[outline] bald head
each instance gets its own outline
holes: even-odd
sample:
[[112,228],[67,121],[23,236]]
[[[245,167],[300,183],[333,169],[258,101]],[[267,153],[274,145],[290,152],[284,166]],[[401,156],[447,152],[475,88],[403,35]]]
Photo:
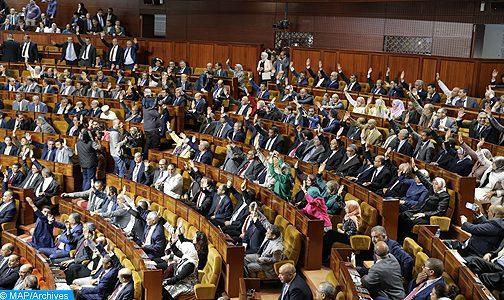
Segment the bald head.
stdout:
[[131,281],[132,279],[132,272],[130,269],[126,268],[122,268],[119,272],[118,274],[118,278],[121,283],[127,283]]
[[375,244],[375,253],[378,257],[382,258],[386,256],[388,254],[389,250],[388,246],[384,241],[380,241]]
[[279,268],[279,274],[278,276],[282,283],[289,283],[296,275],[296,270],[294,265],[290,263],[286,263]]

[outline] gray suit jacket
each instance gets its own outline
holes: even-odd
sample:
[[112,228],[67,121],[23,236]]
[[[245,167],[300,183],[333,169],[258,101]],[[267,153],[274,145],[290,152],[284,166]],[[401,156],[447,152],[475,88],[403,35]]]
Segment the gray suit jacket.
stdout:
[[378,260],[370,269],[367,275],[362,278],[362,283],[365,288],[368,289],[373,297],[381,296],[391,300],[401,300],[405,298],[405,292],[402,283],[401,267],[394,255],[388,254],[386,258]]
[[12,109],[16,111],[28,111],[28,105],[30,102],[28,100],[24,99],[19,102],[18,101],[14,101],[12,104]]
[[105,192],[95,192],[93,188],[90,188],[89,190],[78,192],[68,193],[67,196],[71,198],[80,198],[87,199],[88,201],[87,211],[94,211],[100,209],[101,207],[104,203],[106,199],[106,195]]
[[123,229],[127,226],[130,220],[131,215],[128,211],[128,209],[123,206],[124,207],[119,207],[115,210],[107,213],[101,214],[102,217],[112,219],[112,223],[117,226]]
[[74,91],[75,93],[75,88],[74,86],[70,86],[69,91],[68,89],[68,93],[65,93],[66,89],[66,88],[63,84],[60,88],[59,94],[64,94],[68,96],[73,95]]

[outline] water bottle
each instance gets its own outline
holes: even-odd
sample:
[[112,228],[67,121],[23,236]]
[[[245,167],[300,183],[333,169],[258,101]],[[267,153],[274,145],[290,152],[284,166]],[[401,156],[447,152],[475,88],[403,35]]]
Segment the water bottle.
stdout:
[[351,261],[351,264],[355,269],[356,265],[356,258],[355,253],[352,252],[351,255],[351,259],[350,257]]
[[441,230],[439,228],[436,230],[435,237],[439,238],[441,234]]

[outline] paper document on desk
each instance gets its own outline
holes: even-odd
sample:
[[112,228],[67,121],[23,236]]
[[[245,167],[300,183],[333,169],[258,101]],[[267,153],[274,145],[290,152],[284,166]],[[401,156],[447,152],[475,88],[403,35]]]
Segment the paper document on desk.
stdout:
[[458,261],[464,264],[468,263],[467,262],[458,252],[457,250],[448,250],[452,252]]

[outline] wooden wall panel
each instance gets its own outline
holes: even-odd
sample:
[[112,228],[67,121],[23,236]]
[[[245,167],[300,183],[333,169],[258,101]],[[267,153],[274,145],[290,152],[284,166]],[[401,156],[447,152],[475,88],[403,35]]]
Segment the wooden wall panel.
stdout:
[[424,58],[422,62],[422,72],[420,77],[419,78],[423,79],[426,84],[428,84],[432,82],[435,82],[435,75],[436,73],[438,60],[434,59]]
[[461,88],[470,88],[473,84],[475,66],[474,62],[455,61],[446,59],[442,59],[440,63],[440,75],[444,83],[450,88],[457,86]]
[[368,56],[367,54],[359,53],[344,52],[340,52],[339,57],[339,62],[344,72],[347,77],[351,74],[355,74],[358,78],[359,81],[365,81],[366,79],[367,71],[369,67]]
[[[174,49],[173,54],[171,58],[171,60],[179,61],[180,60],[187,60],[188,56],[187,45],[189,44],[185,42],[174,42]],[[193,64],[190,62],[189,62],[192,68]]]
[[190,43],[189,46],[189,52],[188,56],[192,58],[190,64],[191,62],[191,66],[197,67],[201,67],[206,66],[207,63],[212,62],[213,62],[213,46],[212,44],[208,44]]
[[147,45],[147,49],[151,54],[149,58],[149,60],[155,57],[157,57],[161,58],[165,61],[165,65],[168,63],[173,56],[173,43],[169,42],[157,41],[150,41]]
[[294,68],[295,66],[296,70],[300,71],[304,70],[307,57],[308,58],[310,58],[312,65],[315,66],[321,58],[321,54],[319,50],[307,50],[305,49],[301,50],[301,49],[298,51],[293,51],[291,54],[291,59],[294,63]]
[[[338,52],[334,51],[323,51],[322,56],[323,67],[325,72],[329,75],[329,72],[336,71],[337,69],[338,56]],[[313,62],[312,65],[314,66],[318,66],[318,62]],[[313,64],[314,63],[316,63],[317,64]]]
[[223,64],[224,65],[226,60],[230,57],[229,51],[229,47],[228,45],[216,44],[215,43],[213,51],[214,55],[214,63],[219,62]]
[[250,69],[255,70],[259,55],[259,51],[258,47],[249,46],[235,45],[231,45],[231,51],[230,56],[232,64],[242,64],[245,70]]
[[490,62],[485,62],[479,63],[479,72],[475,81],[476,85],[472,87],[478,91],[484,91],[489,84],[490,84],[491,76],[493,69],[497,69],[499,73],[497,78],[499,81],[504,73],[504,61],[500,61]]
[[373,68],[372,77],[373,81],[375,81],[378,79],[385,79],[385,75],[387,67],[387,56],[385,55],[376,54],[372,54],[370,55],[371,59],[370,67]]
[[400,73],[404,70],[405,72],[405,77],[406,81],[411,82],[419,78],[419,72],[420,66],[419,68],[420,58],[418,57],[396,56],[389,56],[389,66],[391,70],[391,79],[398,77]]

